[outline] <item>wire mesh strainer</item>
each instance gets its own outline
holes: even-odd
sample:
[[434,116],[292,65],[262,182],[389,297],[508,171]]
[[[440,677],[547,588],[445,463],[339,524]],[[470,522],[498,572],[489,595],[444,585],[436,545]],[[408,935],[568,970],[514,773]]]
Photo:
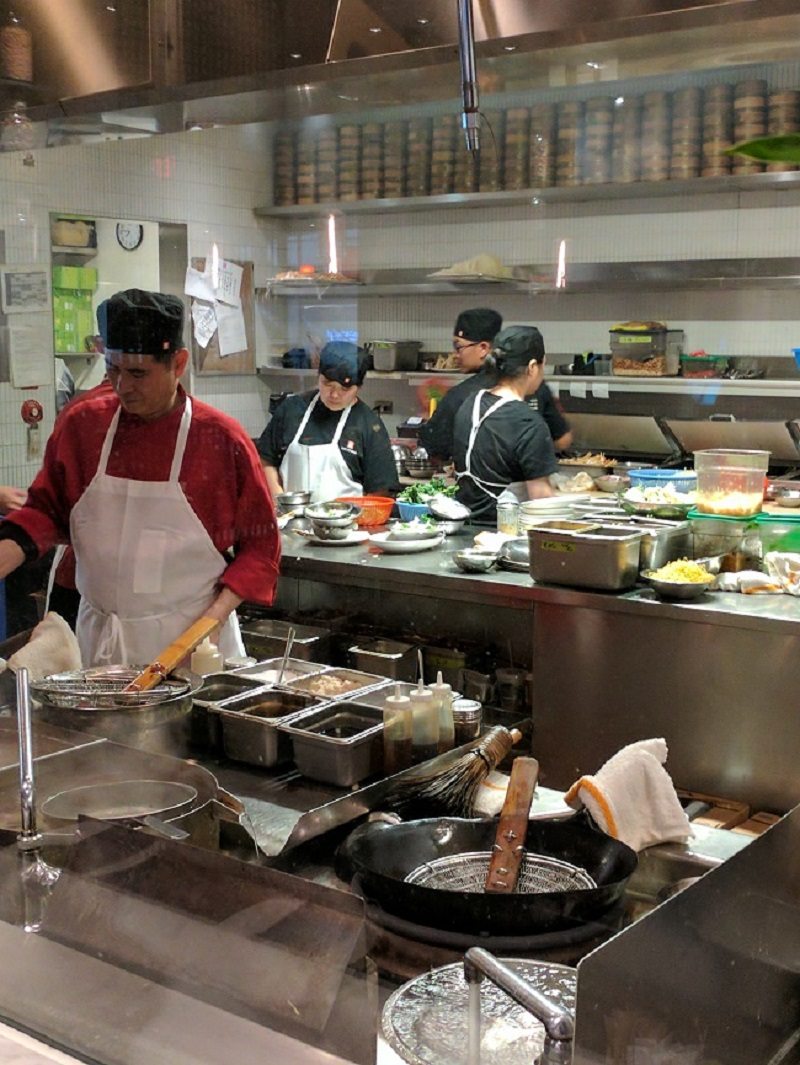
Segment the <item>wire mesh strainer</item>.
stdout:
[[198,691],[202,684],[202,678],[186,670],[177,670],[155,687],[145,692],[125,692],[125,687],[140,674],[142,668],[117,666],[113,665],[55,674],[31,684],[32,693],[38,699],[60,708],[90,710],[126,707],[135,709],[180,698]]
[[[477,852],[467,852],[438,858],[419,866],[406,875],[404,882],[430,888],[483,894],[491,856],[489,852]],[[545,855],[526,853],[523,858],[515,892],[521,894],[531,894],[597,888],[595,881],[583,868]]]

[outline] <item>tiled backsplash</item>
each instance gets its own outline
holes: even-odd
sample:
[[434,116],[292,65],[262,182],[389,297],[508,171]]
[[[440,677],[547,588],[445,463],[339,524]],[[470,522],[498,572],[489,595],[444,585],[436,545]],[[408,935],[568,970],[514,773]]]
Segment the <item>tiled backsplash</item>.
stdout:
[[[205,256],[215,241],[224,257],[253,261],[257,286],[282,269],[297,267],[301,258],[326,267],[325,226],[308,221],[256,220],[252,208],[271,201],[271,129],[263,124],[37,151],[33,168],[24,166],[21,153],[0,155],[0,227],[5,233],[7,263],[50,263],[49,211],[187,224],[189,256]],[[538,264],[553,268],[559,241],[566,240],[568,263],[796,255],[800,244],[800,197],[795,191],[674,197],[648,202],[604,201],[591,203],[522,205],[452,211],[357,215],[339,221],[340,258],[347,269],[415,267],[432,271],[485,251],[509,265]],[[405,295],[362,298],[347,305],[312,298],[287,313],[287,302],[259,296],[256,303],[257,363],[266,366],[291,344],[305,343],[310,320],[319,336],[327,321],[350,322],[361,339],[418,339],[427,350],[447,350],[455,317],[464,306],[495,305],[507,321],[539,324],[549,352],[607,351],[609,325],[631,318],[662,319],[685,330],[688,348],[732,355],[784,355],[799,342],[795,295],[791,290],[697,290],[596,294],[505,295],[495,288],[476,297]],[[196,378],[192,391],[240,420],[254,436],[266,423],[270,384],[250,376]],[[26,458],[26,432],[18,411],[25,394],[0,383],[0,481],[27,485],[39,464]],[[414,390],[394,383],[391,388],[397,418],[416,408]],[[45,407],[44,434],[53,425],[54,389],[43,386],[35,394]],[[271,381],[273,388],[291,389],[298,381]],[[370,401],[381,389],[374,379],[369,386]]]

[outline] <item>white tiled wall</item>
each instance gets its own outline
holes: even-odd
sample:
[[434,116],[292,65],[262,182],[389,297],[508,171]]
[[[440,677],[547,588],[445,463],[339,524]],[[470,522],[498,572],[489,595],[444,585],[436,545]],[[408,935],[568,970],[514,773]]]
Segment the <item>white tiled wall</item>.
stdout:
[[[0,155],[0,227],[5,233],[7,263],[50,263],[49,211],[179,223],[187,225],[189,256],[205,256],[215,241],[224,257],[254,261],[257,286],[279,270],[307,260],[326,267],[325,227],[312,221],[255,220],[253,207],[271,201],[270,126],[253,125],[39,151],[33,167],[24,167],[21,154]],[[800,248],[800,197],[792,191],[636,201],[528,205],[435,212],[352,216],[339,222],[340,258],[346,268],[421,267],[434,270],[484,251],[495,255],[509,266],[537,264],[553,270],[558,242],[566,239],[569,262],[797,255]],[[313,313],[288,315],[285,302],[260,296],[256,303],[257,362],[266,365],[291,344],[304,343],[310,318],[318,335],[328,321],[351,323],[362,339],[404,338],[421,340],[427,350],[447,350],[456,314],[467,305],[495,305],[508,322],[538,323],[551,353],[607,350],[609,324],[629,318],[664,319],[686,331],[688,347],[733,355],[784,355],[800,342],[795,291],[751,290],[613,293],[607,295],[505,295],[495,289],[478,296],[362,298],[348,305],[315,302]],[[198,378],[193,383],[193,392],[238,418],[253,436],[259,434],[267,418],[269,386],[253,376]],[[0,383],[0,482],[28,483],[39,463],[26,460],[25,430],[17,411],[26,394]],[[416,398],[405,386],[370,383],[369,398],[390,398],[400,416],[416,407]],[[45,433],[52,424],[54,392],[47,386],[36,393],[46,408]],[[298,387],[295,379],[281,379],[274,389]]]

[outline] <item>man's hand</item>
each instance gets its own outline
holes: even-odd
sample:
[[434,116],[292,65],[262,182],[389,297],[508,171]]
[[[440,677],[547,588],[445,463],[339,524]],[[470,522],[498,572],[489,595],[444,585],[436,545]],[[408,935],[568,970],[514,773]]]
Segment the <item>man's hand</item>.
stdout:
[[27,491],[11,486],[0,486],[0,514],[5,514],[21,508],[25,502],[27,495]]

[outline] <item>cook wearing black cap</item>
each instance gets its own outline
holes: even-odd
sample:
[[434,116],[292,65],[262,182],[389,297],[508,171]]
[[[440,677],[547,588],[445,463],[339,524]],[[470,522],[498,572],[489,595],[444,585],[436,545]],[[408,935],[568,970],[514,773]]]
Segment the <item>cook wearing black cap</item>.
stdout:
[[[453,348],[458,358],[460,371],[468,374],[468,378],[447,391],[430,419],[420,430],[420,442],[431,457],[447,463],[453,458],[453,434],[455,417],[459,407],[482,389],[490,388],[494,380],[485,368],[485,359],[492,349],[492,343],[502,327],[502,319],[497,311],[487,308],[474,308],[462,312],[457,318],[454,329]],[[543,380],[538,390],[529,400],[532,407],[538,410],[547,423],[557,450],[568,448],[572,440],[572,434],[560,406]]]
[[76,627],[84,666],[99,664],[145,665],[200,616],[209,616],[221,623],[216,635],[224,656],[242,654],[243,648],[234,609],[243,598],[269,605],[274,597],[281,552],[274,511],[255,448],[243,428],[230,417],[188,396],[179,382],[190,357],[183,343],[183,303],[177,297],[135,289],[118,293],[98,307],[98,322],[106,350],[106,370],[111,389],[97,389],[62,412],[47,445],[43,466],[30,489],[26,504],[0,525],[0,578],[28,558],[37,558],[56,543],[71,543],[76,556],[76,584],[82,598]]
[[481,389],[471,401],[462,404],[456,415],[454,431],[454,452],[458,499],[471,509],[475,521],[494,524],[497,502],[508,500],[520,501],[554,495],[548,478],[557,469],[552,439],[544,418],[525,401],[537,391],[543,379],[545,354],[542,336],[538,329],[528,326],[511,326],[501,331],[496,338],[492,354],[484,360],[485,372],[494,382],[489,389]]
[[332,500],[340,496],[359,496],[365,494],[384,494],[397,488],[396,468],[388,434],[380,418],[357,396],[366,374],[367,355],[353,343],[329,342],[320,353],[318,388],[302,395],[290,396],[278,407],[258,441],[258,448],[272,495],[283,492],[309,491],[313,502]]

